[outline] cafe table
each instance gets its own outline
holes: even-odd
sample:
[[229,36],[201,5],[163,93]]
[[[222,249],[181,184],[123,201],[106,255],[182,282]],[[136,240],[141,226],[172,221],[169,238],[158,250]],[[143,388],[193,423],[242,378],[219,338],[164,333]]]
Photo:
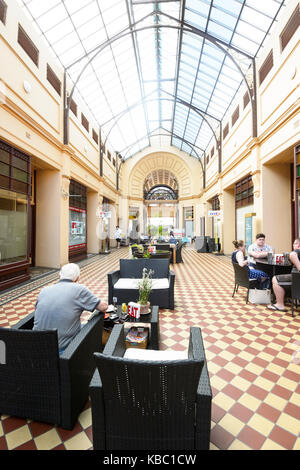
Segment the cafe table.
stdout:
[[261,259],[256,261],[256,269],[263,271],[271,277],[269,278],[271,278],[276,275],[284,274],[288,274],[291,272],[293,264],[289,261],[288,261],[283,264],[279,264],[275,262],[270,262],[269,263],[267,259]]

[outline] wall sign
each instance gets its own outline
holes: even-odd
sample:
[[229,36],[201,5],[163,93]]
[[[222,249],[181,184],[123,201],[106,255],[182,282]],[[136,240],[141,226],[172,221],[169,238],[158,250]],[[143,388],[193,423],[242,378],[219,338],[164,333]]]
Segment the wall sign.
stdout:
[[246,250],[252,244],[253,240],[253,217],[256,216],[256,213],[248,213],[250,214],[245,214],[245,240]]
[[208,217],[218,217],[218,218],[222,217],[223,213],[223,211],[221,210],[211,210],[209,211],[208,212]]

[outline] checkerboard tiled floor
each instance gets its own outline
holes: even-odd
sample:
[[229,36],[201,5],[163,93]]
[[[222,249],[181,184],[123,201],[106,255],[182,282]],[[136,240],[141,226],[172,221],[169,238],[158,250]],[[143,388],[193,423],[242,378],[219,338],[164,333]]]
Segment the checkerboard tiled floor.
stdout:
[[[213,395],[211,431],[211,449],[300,449],[300,351],[300,316],[292,318],[290,310],[286,313],[268,311],[265,306],[245,305],[245,290],[241,288],[235,297],[231,297],[233,289],[233,273],[229,258],[197,253],[192,248],[185,248],[183,252],[184,263],[173,266],[176,274],[175,293],[175,311],[161,310],[161,349],[183,350],[187,348],[190,326],[201,326],[204,339]],[[55,426],[2,415],[0,422],[0,449],[92,449],[91,413],[89,401],[71,432]],[[101,258],[82,268],[81,282],[88,286],[94,293],[103,299],[107,299],[107,272],[116,268],[120,257],[128,257],[128,248],[123,248]],[[9,327],[25,315],[33,311],[35,302],[40,289],[38,288],[0,307],[0,326]]]

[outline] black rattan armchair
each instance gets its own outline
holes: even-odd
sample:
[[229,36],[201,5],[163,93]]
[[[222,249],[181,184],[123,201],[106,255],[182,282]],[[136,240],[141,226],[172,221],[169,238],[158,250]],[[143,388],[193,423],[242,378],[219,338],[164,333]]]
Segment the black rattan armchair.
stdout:
[[122,289],[115,287],[116,283],[123,278],[141,279],[142,277],[143,268],[151,269],[154,271],[153,275],[153,279],[168,279],[168,287],[153,289],[150,294],[149,299],[151,305],[157,305],[162,308],[174,309],[174,297],[175,275],[173,271],[169,270],[169,259],[150,259],[143,258],[134,260],[120,259],[120,269],[112,272],[108,273],[108,281],[109,303],[113,303],[113,297],[117,297],[118,304],[122,304],[124,302],[137,301],[139,293],[138,288],[130,288]]
[[238,290],[239,286],[247,288],[246,303],[248,303],[249,295],[249,289],[258,287],[258,283],[256,279],[249,279],[248,271],[247,266],[242,267],[237,263],[232,263],[234,271],[235,278],[234,283],[235,283],[233,292],[232,297],[234,297],[235,293],[239,291]]
[[97,367],[90,385],[90,393],[92,409],[93,444],[95,450],[166,450],[209,449],[211,416],[211,405],[212,395],[200,328],[192,327],[190,333],[188,359],[165,361],[136,360],[123,358],[125,350],[124,325],[116,325],[102,354],[94,354]]
[[33,331],[34,313],[32,313],[9,329],[0,328],[0,340],[5,346],[5,361],[0,366],[0,414],[28,418],[38,421],[56,424],[65,429],[72,429],[79,415],[88,399],[89,383],[96,367],[92,353],[102,351],[102,338],[103,314],[95,315],[73,340],[60,357],[58,353],[58,345],[57,330],[41,331]]

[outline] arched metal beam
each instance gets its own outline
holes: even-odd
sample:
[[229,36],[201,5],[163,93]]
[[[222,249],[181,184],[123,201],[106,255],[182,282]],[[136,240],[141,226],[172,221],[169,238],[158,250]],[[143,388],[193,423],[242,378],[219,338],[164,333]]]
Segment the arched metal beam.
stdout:
[[[246,85],[252,107],[253,121],[253,137],[257,137],[257,125],[255,129],[254,122],[257,122],[256,97],[252,96],[248,82],[243,72],[237,62],[227,50],[214,38],[206,34],[194,27],[185,23],[184,22],[184,27],[181,22],[175,18],[171,17],[170,18],[177,22],[181,23],[179,26],[169,25],[157,24],[134,29],[135,33],[145,30],[163,28],[180,30],[184,32],[192,33],[199,36],[204,37],[211,42],[217,47],[222,50],[224,54],[230,58],[240,73]],[[68,146],[69,140],[69,115],[72,98],[75,90],[84,72],[94,59],[107,47],[116,41],[122,39],[128,35],[132,34],[132,29],[138,24],[136,23],[131,25],[123,32],[114,36],[98,47],[97,51],[88,61],[83,67],[74,84],[71,91],[68,102],[65,100],[67,104],[64,110],[64,144]],[[227,48],[232,46],[226,45]],[[169,16],[164,14],[164,16]],[[141,19],[138,23],[142,21]]]
[[[203,189],[205,188],[206,184],[205,164],[204,166],[201,159],[201,158],[198,153],[199,152],[196,152],[193,145],[189,142],[173,133],[172,134],[172,135],[182,141],[191,148],[196,155],[197,160],[199,161],[202,169],[203,181]],[[117,172],[117,191],[119,188],[119,177],[121,166],[125,161],[126,161],[124,157],[123,157]],[[138,140],[141,140],[148,136],[149,138],[157,136],[165,136],[166,134],[159,133],[155,134],[150,134],[146,136],[144,136],[140,139]],[[134,146],[138,142],[135,142],[135,143],[129,146],[125,154]],[[167,132],[171,134],[168,130]]]
[[[219,149],[220,145],[216,134],[214,130],[202,111],[201,111],[196,107],[192,105],[189,104],[183,100],[172,95],[174,99],[168,98],[160,98],[161,101],[169,101],[174,102],[174,100],[184,106],[186,106],[191,109],[196,113],[206,122],[210,129],[215,139],[216,143],[216,147]],[[107,142],[109,136],[113,129],[118,123],[122,117],[123,117],[135,107],[139,106],[143,103],[140,102],[139,103],[132,107],[132,108],[124,110],[118,117],[115,121],[106,135],[106,137],[103,145],[105,146]],[[145,100],[144,103],[155,101],[157,101],[157,98],[152,98],[154,99]],[[219,124],[222,122],[218,120]]]

